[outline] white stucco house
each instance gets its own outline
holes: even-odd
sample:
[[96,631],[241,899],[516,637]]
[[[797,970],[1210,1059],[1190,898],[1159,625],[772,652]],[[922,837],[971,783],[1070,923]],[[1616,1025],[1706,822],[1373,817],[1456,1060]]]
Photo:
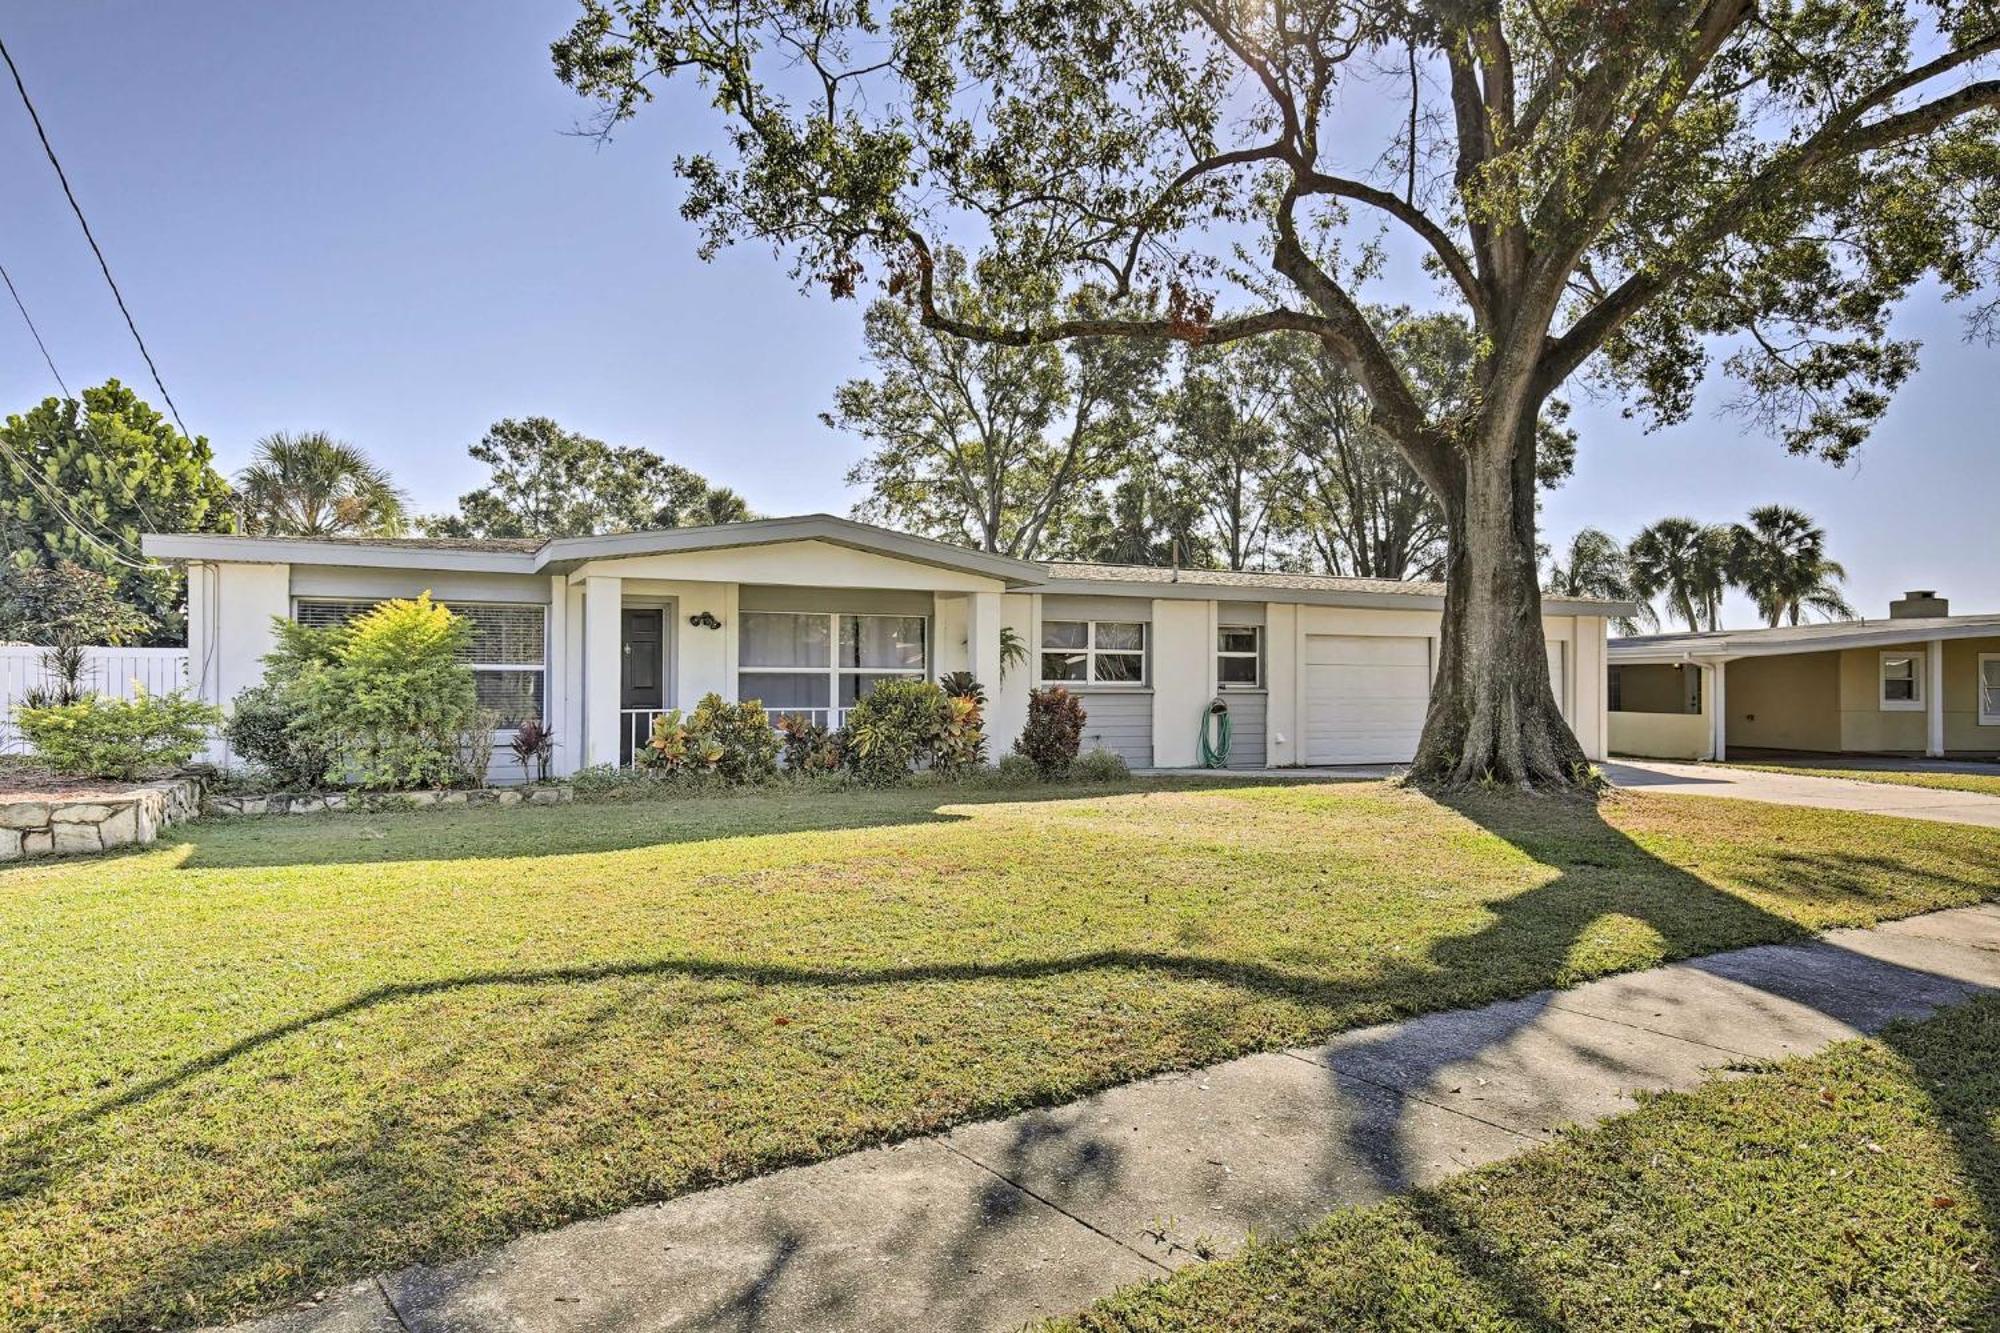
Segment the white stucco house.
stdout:
[[[379,600],[428,592],[475,622],[474,668],[482,701],[511,720],[539,715],[558,737],[555,771],[625,762],[659,710],[690,707],[706,692],[762,701],[773,713],[807,712],[832,723],[879,679],[969,670],[986,686],[992,753],[1005,753],[1023,726],[1030,688],[1057,682],[1080,694],[1088,713],[1085,744],[1114,750],[1136,767],[1194,767],[1204,711],[1220,696],[1233,718],[1232,768],[1400,762],[1414,755],[1437,653],[1443,595],[1441,585],[1317,576],[1035,562],[990,555],[825,514],[706,527],[546,540],[308,539],[189,534],[148,534],[145,553],[188,567],[191,689],[218,706],[260,681],[275,617],[323,624],[357,614]],[[1590,600],[1549,599],[1543,611],[1555,693],[1588,755],[1602,757],[1606,743],[1606,618],[1622,608]],[[1001,673],[1003,629],[1028,649],[1027,662]]]

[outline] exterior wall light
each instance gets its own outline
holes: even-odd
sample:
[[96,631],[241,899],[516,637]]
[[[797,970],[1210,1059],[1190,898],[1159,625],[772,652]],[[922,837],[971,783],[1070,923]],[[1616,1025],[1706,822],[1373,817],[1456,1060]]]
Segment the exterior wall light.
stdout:
[[715,630],[722,629],[722,622],[711,612],[705,610],[689,616],[689,626]]

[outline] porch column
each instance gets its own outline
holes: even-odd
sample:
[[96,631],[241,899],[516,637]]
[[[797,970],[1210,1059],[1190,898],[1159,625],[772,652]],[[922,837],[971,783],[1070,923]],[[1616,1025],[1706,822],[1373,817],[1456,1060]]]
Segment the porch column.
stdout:
[[1718,660],[1712,665],[1711,688],[1708,695],[1711,714],[1712,736],[1712,759],[1716,761],[1726,760],[1726,724],[1727,712],[1726,689],[1726,661]]
[[1925,656],[1926,668],[1925,702],[1926,722],[1926,756],[1931,757],[1943,757],[1945,752],[1944,709],[1944,639],[1933,639],[1928,642]]
[[967,667],[987,692],[989,716],[986,725],[989,736],[989,756],[996,757],[1010,748],[1018,731],[1003,737],[998,734],[996,710],[993,705],[1000,685],[1000,629],[1002,621],[1002,594],[998,592],[973,592],[966,597],[967,635]]
[[584,581],[584,670],[583,675],[584,765],[617,764],[619,756],[622,578],[589,575]]

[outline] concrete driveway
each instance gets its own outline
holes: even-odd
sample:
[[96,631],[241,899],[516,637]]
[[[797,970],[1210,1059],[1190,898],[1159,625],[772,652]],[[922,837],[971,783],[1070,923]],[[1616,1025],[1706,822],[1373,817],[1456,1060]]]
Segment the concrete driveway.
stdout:
[[1723,797],[1805,807],[1835,809],[2000,828],[2000,797],[1975,793],[1856,780],[1831,776],[1804,776],[1716,766],[1655,761],[1617,760],[1600,766],[1617,787],[1671,794]]

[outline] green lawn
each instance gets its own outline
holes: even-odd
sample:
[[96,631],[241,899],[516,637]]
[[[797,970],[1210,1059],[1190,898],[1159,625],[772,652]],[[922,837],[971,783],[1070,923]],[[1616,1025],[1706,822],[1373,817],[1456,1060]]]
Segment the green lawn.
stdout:
[[1413,1011],[1457,1006],[1675,957],[1978,900],[2000,885],[2000,833],[1742,802],[1621,794],[1594,808],[1555,800],[1479,799],[1451,808],[1389,785],[1134,785],[1128,789],[766,795],[644,804],[245,820],[190,826],[142,853],[0,870],[0,1321],[17,1328],[100,1329],[222,1321],[358,1276],[784,1165]]
[[1536,1151],[1371,1208],[1343,1210],[1292,1243],[1253,1246],[1238,1257],[1123,1292],[1046,1333],[1162,1333],[1166,1330],[1307,1330],[1992,1329],[2000,1314],[2000,1000],[1984,999],[1757,1075],[1649,1099],[1639,1110]]
[[2000,770],[1992,774],[1855,768],[1826,765],[1784,765],[1732,761],[1725,766],[1768,772],[1808,776],[1842,778],[1868,782],[1972,792],[2000,796]]

